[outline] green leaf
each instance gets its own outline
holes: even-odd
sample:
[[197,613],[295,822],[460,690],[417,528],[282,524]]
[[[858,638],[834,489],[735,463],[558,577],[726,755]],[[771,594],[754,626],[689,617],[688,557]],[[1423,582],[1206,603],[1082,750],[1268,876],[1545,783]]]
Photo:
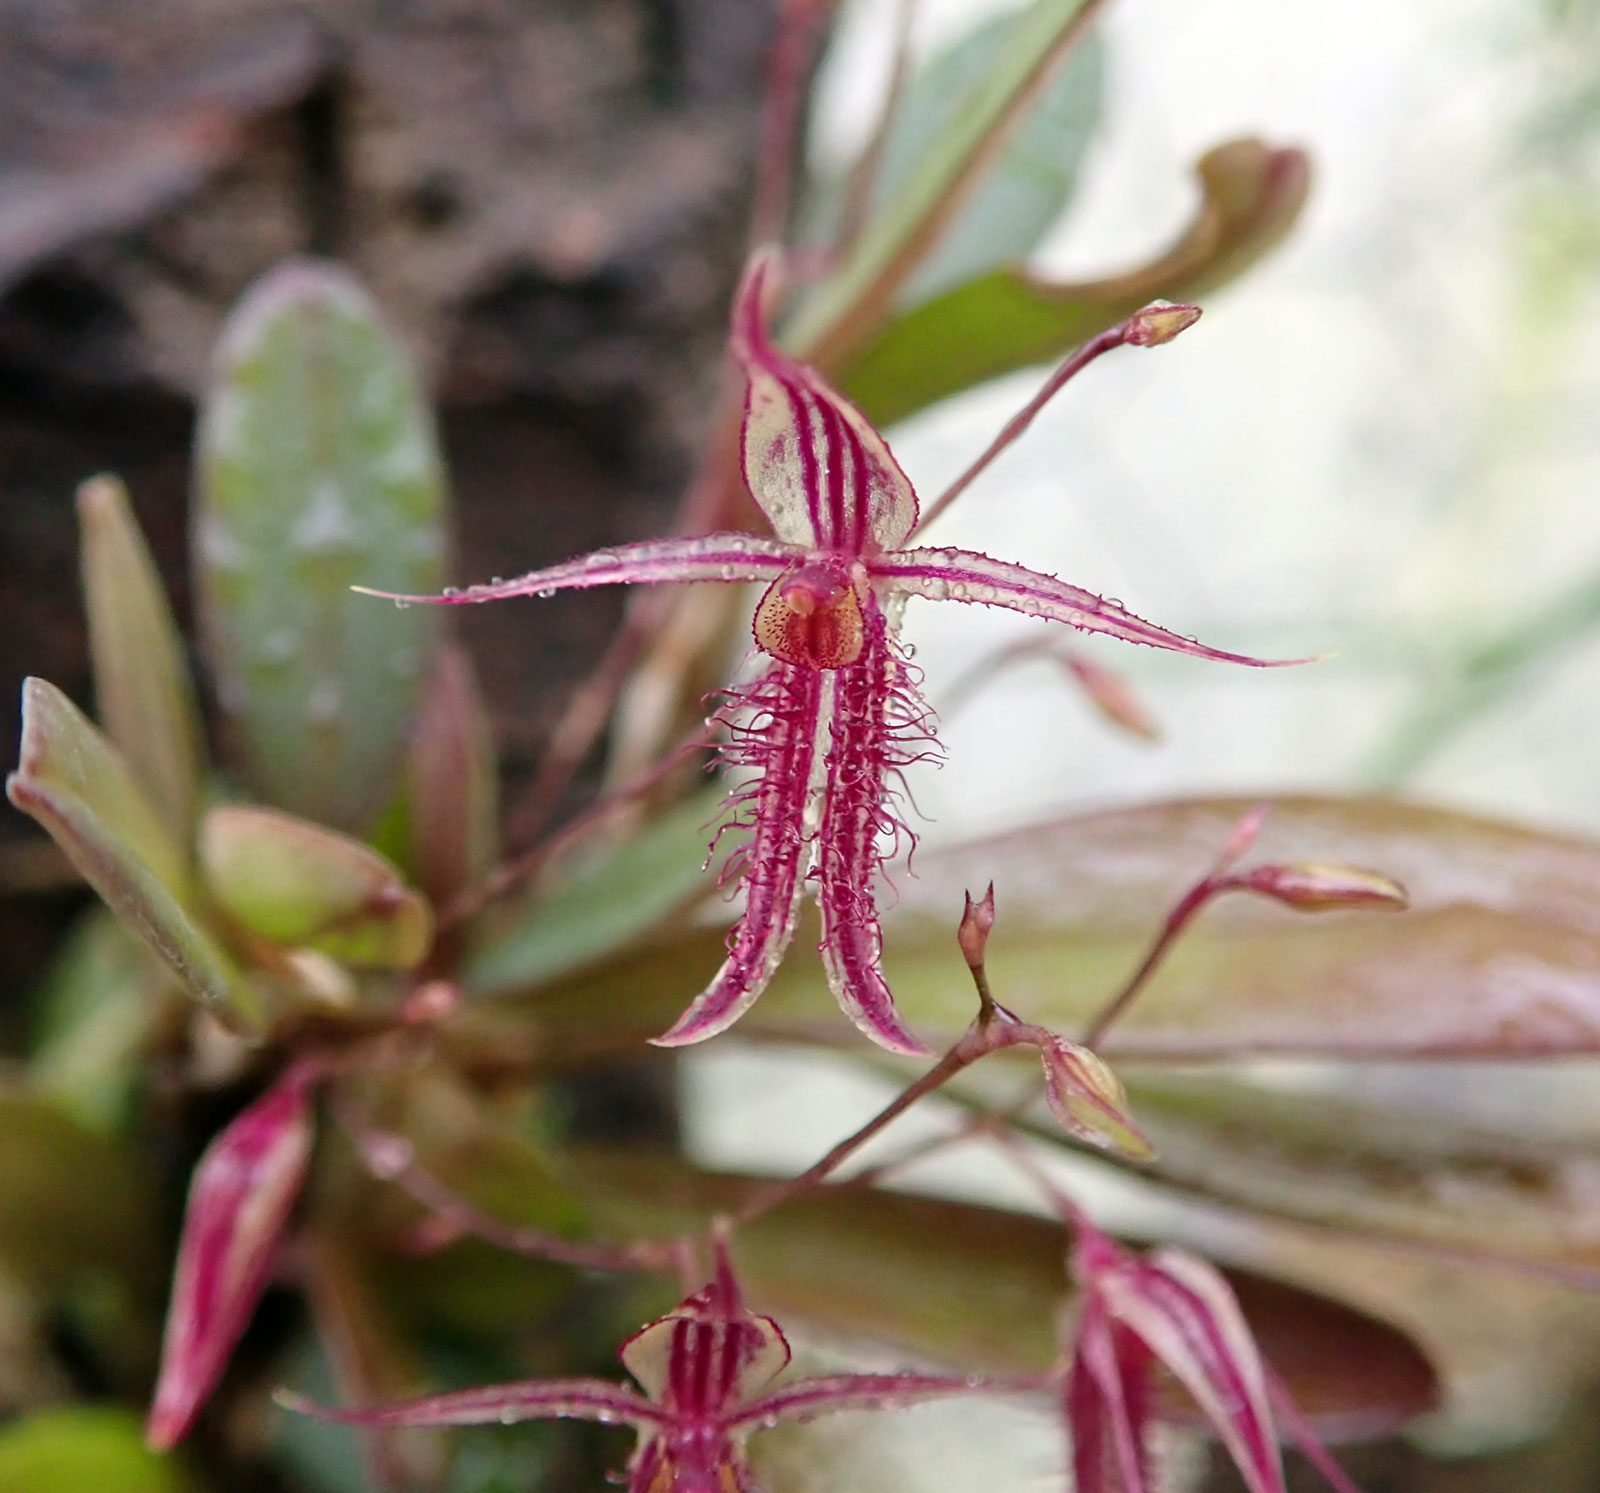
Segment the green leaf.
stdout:
[[260,1006],[245,983],[236,977],[226,956],[193,918],[187,857],[143,793],[121,755],[57,688],[34,677],[24,683],[22,744],[18,769],[6,780],[11,802],[43,825],[113,912],[173,970],[186,990],[224,1022],[246,1034],[259,1029]]
[[[1018,262],[1035,248],[1071,199],[1102,106],[1104,57],[1098,34],[1090,32],[1070,53],[1018,120],[1009,142],[905,285],[901,298],[910,305],[1001,265]],[[997,64],[1019,19],[1009,14],[993,18],[930,58],[917,72],[906,91],[885,143],[873,203],[879,209],[913,173],[950,123],[964,96]]]
[[400,869],[359,841],[275,810],[229,804],[209,811],[201,827],[200,858],[209,891],[219,907],[250,932],[281,944],[310,948],[353,967],[410,968],[425,958],[432,940],[432,913],[424,897],[406,886]]
[[203,769],[202,732],[182,642],[157,571],[129,505],[126,489],[116,477],[98,476],[82,484],[76,496],[81,532],[81,560],[97,706],[107,734],[178,839],[187,844],[192,834]]
[[182,1493],[191,1486],[175,1462],[145,1449],[138,1419],[125,1409],[97,1406],[74,1406],[45,1409],[23,1416],[0,1429],[0,1489],[57,1493]]
[[917,306],[853,344],[829,365],[835,379],[876,424],[890,424],[954,393],[1018,368],[1053,361],[1156,298],[1189,302],[1239,276],[1283,239],[1298,217],[1309,190],[1309,159],[1300,150],[1272,148],[1257,140],[1241,139],[1211,149],[1196,166],[1203,198],[1195,218],[1173,246],[1149,264],[1119,275],[1089,282],[1051,283],[1020,268],[1004,268],[974,279]]
[[406,592],[437,592],[444,574],[444,478],[431,416],[403,351],[353,277],[333,264],[294,260],[263,277],[233,312],[219,347],[214,380],[203,402],[196,455],[200,502],[196,523],[196,556],[203,633],[221,707],[244,779],[258,796],[308,818],[358,833],[368,828],[395,790],[411,719],[427,669],[436,622],[432,607],[404,609],[350,593],[353,583]]
[[155,1284],[157,1273],[148,1182],[127,1152],[110,1138],[91,1132],[54,1103],[14,1082],[0,1085],[0,1259],[6,1268],[45,1291],[58,1291],[86,1268],[111,1270],[149,1288]]
[[163,966],[105,907],[96,907],[81,919],[58,954],[41,993],[38,1033],[29,1063],[31,1084],[86,1126],[101,1133],[113,1130],[129,1114],[147,1041],[155,1019],[158,990],[171,988]]
[[712,890],[714,882],[703,869],[714,823],[720,814],[725,789],[718,787],[699,792],[639,831],[594,850],[537,884],[527,896],[492,914],[463,971],[463,983],[471,992],[487,995],[515,994],[617,956]]
[[1004,47],[980,79],[962,93],[959,104],[906,180],[868,221],[838,271],[806,299],[783,330],[783,343],[798,355],[830,371],[836,369],[887,316],[891,302],[975,188],[999,145],[1049,83],[1055,69],[1086,25],[1092,7],[1084,0],[1036,0],[1010,23]]
[[455,897],[487,876],[498,855],[498,794],[497,765],[491,727],[468,654],[456,644],[446,641],[437,649],[416,722],[408,763],[410,860],[419,883],[437,908],[446,908]]

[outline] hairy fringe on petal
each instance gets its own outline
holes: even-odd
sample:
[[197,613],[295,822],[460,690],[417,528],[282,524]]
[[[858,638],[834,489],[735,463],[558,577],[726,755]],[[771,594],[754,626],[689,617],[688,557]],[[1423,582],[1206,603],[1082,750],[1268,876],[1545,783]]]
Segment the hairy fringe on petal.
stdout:
[[903,839],[914,844],[914,836],[901,815],[891,783],[901,783],[903,769],[937,751],[932,715],[917,693],[915,676],[897,647],[884,614],[873,602],[867,610],[865,643],[857,661],[835,671],[835,695],[816,871],[823,929],[822,956],[829,983],[843,1010],[867,1036],[892,1051],[921,1056],[928,1050],[902,1025],[880,969],[881,933],[873,890],[883,865]]
[[713,855],[722,835],[731,830],[748,832],[748,841],[733,853],[721,874],[723,882],[736,876],[745,897],[745,912],[729,936],[729,956],[711,983],[672,1029],[655,1040],[658,1045],[683,1045],[710,1037],[730,1026],[762,992],[776,970],[794,932],[810,835],[807,817],[815,759],[825,720],[830,675],[775,660],[755,682],[731,693],[720,715],[728,722],[732,736],[721,752],[728,765],[753,772],[748,784],[729,795],[730,815],[713,840]]

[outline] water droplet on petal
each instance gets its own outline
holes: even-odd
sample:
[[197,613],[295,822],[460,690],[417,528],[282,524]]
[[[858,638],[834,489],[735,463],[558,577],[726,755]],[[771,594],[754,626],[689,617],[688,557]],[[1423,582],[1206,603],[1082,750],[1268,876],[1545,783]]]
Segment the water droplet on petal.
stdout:
[[536,592],[536,596],[542,599],[547,599],[556,595],[556,588],[550,587],[541,589]]

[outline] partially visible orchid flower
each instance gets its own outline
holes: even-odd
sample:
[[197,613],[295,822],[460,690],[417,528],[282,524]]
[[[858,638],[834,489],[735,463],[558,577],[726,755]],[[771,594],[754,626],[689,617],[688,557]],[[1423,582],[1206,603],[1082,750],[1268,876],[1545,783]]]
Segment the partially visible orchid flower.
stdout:
[[[735,861],[745,909],[730,937],[728,957],[710,984],[658,1044],[678,1046],[707,1038],[729,1027],[765,989],[792,938],[803,891],[813,884],[822,915],[821,955],[830,986],[842,1009],[868,1037],[891,1051],[922,1056],[928,1050],[902,1023],[882,974],[874,881],[906,829],[889,790],[903,767],[934,749],[933,724],[896,638],[899,607],[907,596],[996,606],[1195,656],[1250,665],[1263,662],[1209,648],[1143,621],[1115,603],[1042,573],[969,550],[906,546],[918,523],[918,498],[883,438],[860,412],[812,369],[787,357],[770,342],[763,317],[775,256],[758,253],[737,296],[730,347],[748,382],[742,441],[744,478],[776,537],[723,533],[650,541],[598,552],[506,582],[471,587],[440,598],[393,598],[475,602],[607,584],[704,581],[768,583],[752,623],[755,642],[768,661],[758,679],[730,693],[728,763],[750,769],[750,781],[732,795],[733,824],[750,836]],[[978,464],[1016,436],[1065,377],[1111,346],[1163,343],[1195,320],[1199,310],[1156,303],[1078,352]]]
[[622,1362],[643,1390],[594,1378],[543,1379],[447,1393],[371,1409],[329,1410],[289,1395],[279,1396],[287,1407],[361,1427],[454,1426],[571,1418],[632,1425],[640,1437],[627,1469],[627,1493],[755,1493],[743,1445],[751,1433],[785,1420],[803,1420],[834,1411],[899,1408],[931,1398],[974,1393],[985,1386],[970,1378],[920,1374],[833,1374],[802,1379],[775,1389],[772,1384],[790,1362],[790,1347],[776,1323],[745,1308],[725,1251],[719,1248],[715,1276],[708,1286],[626,1340],[619,1351]]
[[313,1064],[300,1062],[225,1127],[208,1146],[197,1165],[190,1186],[163,1343],[157,1388],[146,1426],[146,1439],[153,1448],[167,1450],[182,1438],[220,1379],[270,1277],[284,1231],[304,1182],[314,1140],[311,1091],[319,1072]]
[[1230,1286],[1210,1264],[1181,1250],[1161,1247],[1143,1258],[1122,1247],[1094,1226],[1081,1210],[1066,1207],[1075,1235],[1073,1267],[1083,1295],[1064,1386],[1064,1408],[1071,1435],[1075,1493],[1145,1493],[1149,1487],[1149,1432],[1154,1416],[1154,1370],[1159,1362],[1176,1378],[1211,1425],[1251,1493],[1286,1493],[1275,1415],[1337,1493],[1358,1493],[1324,1448],[1260,1354]]

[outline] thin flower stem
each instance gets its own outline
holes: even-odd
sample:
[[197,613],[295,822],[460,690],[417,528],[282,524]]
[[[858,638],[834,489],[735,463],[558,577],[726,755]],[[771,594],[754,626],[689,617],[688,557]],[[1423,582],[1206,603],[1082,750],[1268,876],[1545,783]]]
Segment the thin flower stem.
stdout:
[[717,727],[710,724],[699,727],[651,767],[579,815],[556,834],[496,868],[485,880],[463,892],[439,914],[438,931],[446,931],[475,916],[487,905],[517,887],[586,836],[613,814],[636,803],[661,783],[692,752],[712,745]]
[[1000,454],[1019,439],[1046,405],[1069,381],[1100,356],[1127,343],[1133,322],[1131,318],[1099,334],[1066,358],[1050,376],[1035,397],[1006,424],[984,452],[924,511],[912,533],[918,533],[949,507]]
[[643,1241],[627,1246],[584,1245],[537,1228],[508,1224],[468,1202],[420,1164],[409,1139],[375,1125],[358,1114],[348,1101],[337,1095],[329,1102],[334,1118],[358,1150],[373,1175],[398,1186],[430,1214],[430,1218],[518,1254],[589,1269],[616,1271],[679,1269],[684,1255],[680,1241]]
[[941,1088],[960,1072],[991,1053],[1019,1043],[1037,1042],[1044,1034],[1040,1028],[1019,1021],[991,1000],[988,1014],[980,1016],[935,1065],[863,1125],[842,1140],[803,1173],[763,1190],[727,1220],[730,1228],[745,1224],[787,1201],[820,1185],[857,1151],[918,1102]]
[[1109,1029],[1126,1011],[1143,991],[1181,933],[1206,904],[1216,895],[1237,885],[1231,878],[1208,876],[1189,890],[1169,914],[1161,931],[1132,977],[1087,1026],[1079,1039],[1082,1046],[1094,1048],[1101,1042]]
[[1315,1469],[1336,1493],[1361,1493],[1328,1451],[1293,1398],[1283,1380],[1270,1364],[1264,1363],[1267,1393],[1274,1419],[1286,1430]]

